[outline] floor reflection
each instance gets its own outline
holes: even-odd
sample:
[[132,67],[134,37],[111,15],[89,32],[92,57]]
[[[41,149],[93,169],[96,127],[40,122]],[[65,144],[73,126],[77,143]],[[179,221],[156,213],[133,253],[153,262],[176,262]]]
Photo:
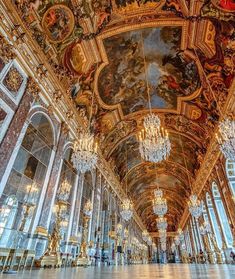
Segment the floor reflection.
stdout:
[[16,275],[0,275],[0,278],[4,278],[31,279],[31,278],[38,279],[68,279],[73,279],[77,278],[82,279],[130,279],[146,279],[150,278],[177,279],[202,279],[206,278],[213,279],[230,279],[235,278],[235,265],[195,265],[173,264],[161,265],[153,264],[151,265],[120,266],[116,267],[101,267],[75,268],[53,269],[45,269],[29,271],[20,272]]

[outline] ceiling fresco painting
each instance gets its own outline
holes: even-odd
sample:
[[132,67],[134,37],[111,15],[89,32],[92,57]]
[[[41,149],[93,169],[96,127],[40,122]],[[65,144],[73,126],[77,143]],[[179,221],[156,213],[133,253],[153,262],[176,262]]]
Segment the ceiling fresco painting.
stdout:
[[[107,55],[109,64],[103,69],[99,77],[98,91],[103,102],[108,105],[114,105],[121,104],[124,115],[148,108],[148,102],[147,85],[145,73],[146,68],[148,84],[150,89],[151,104],[152,108],[171,108],[175,109],[177,105],[177,97],[188,96],[195,92],[199,88],[200,84],[197,68],[194,61],[186,57],[184,53],[181,49],[181,39],[182,27],[176,27],[169,26],[163,27],[151,28],[123,33],[104,40],[104,45]],[[145,55],[146,65],[144,60]]]
[[[196,178],[207,151],[220,116],[220,112],[227,99],[229,90],[234,79],[235,25],[234,0],[179,0],[152,0],[148,1],[130,0],[93,0],[89,1],[71,0],[12,0],[20,17],[29,31],[57,77],[67,89],[62,94],[68,94],[84,124],[88,123],[89,116],[92,112],[92,129],[99,141],[100,150],[122,186],[127,183],[129,195],[133,200],[136,211],[150,231],[156,231],[156,216],[153,212],[152,205],[153,190],[158,187],[162,188],[168,203],[168,231],[175,231],[187,205],[187,200],[191,192],[191,185]],[[150,91],[151,104],[154,112],[160,117],[162,126],[168,130],[172,147],[172,151],[168,159],[157,164],[145,162],[140,158],[137,136],[143,125],[143,119],[149,111],[145,67]],[[93,92],[95,97],[91,107]]]

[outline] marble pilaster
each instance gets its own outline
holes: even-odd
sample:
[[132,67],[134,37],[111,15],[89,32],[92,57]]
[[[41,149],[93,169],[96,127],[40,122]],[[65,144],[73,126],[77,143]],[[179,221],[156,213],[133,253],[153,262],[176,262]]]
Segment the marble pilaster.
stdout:
[[6,170],[12,154],[15,148],[23,127],[27,119],[28,114],[33,103],[39,92],[39,88],[33,79],[29,77],[26,89],[16,110],[12,120],[4,137],[1,143],[0,148],[0,181],[2,180],[5,174]]

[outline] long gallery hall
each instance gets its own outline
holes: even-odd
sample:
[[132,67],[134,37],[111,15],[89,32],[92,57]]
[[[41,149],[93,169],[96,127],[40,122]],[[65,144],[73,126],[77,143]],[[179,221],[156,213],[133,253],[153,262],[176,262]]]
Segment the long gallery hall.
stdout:
[[235,279],[235,35],[235,0],[0,0],[0,279],[153,279]]

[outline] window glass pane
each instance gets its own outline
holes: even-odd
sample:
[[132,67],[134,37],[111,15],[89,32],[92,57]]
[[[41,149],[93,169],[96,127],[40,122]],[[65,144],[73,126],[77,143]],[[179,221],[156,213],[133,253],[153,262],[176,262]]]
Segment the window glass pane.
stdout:
[[6,186],[4,190],[4,194],[8,196],[13,195],[15,195],[21,182],[21,179],[22,175],[16,171],[14,170],[12,170],[10,175]]
[[52,128],[49,121],[46,116],[45,116],[42,114],[37,114],[32,117],[31,122],[35,129],[37,129],[37,131],[41,138],[50,146],[52,146],[53,142],[53,133]]
[[221,250],[222,246],[222,240],[220,232],[216,218],[215,213],[213,209],[214,208],[209,208],[209,212],[211,219],[213,227],[215,234],[215,235],[219,249],[220,248]]
[[16,170],[21,173],[24,173],[28,159],[30,155],[25,149],[21,147],[22,148],[20,148],[15,161],[13,167]]
[[220,219],[223,229],[227,243],[230,246],[232,246],[233,242],[233,239],[229,223],[228,224],[228,220],[222,201],[220,200],[216,200],[216,205],[219,215]]
[[31,156],[30,156],[27,163],[24,173],[26,176],[32,179],[34,179],[35,173],[37,168],[38,162],[38,161],[35,157]]
[[36,131],[30,123],[28,127],[22,143],[22,145],[26,150],[31,151],[34,141],[36,137]]
[[35,174],[34,179],[38,184],[42,185],[44,181],[47,169],[46,166],[39,162],[38,162]]

